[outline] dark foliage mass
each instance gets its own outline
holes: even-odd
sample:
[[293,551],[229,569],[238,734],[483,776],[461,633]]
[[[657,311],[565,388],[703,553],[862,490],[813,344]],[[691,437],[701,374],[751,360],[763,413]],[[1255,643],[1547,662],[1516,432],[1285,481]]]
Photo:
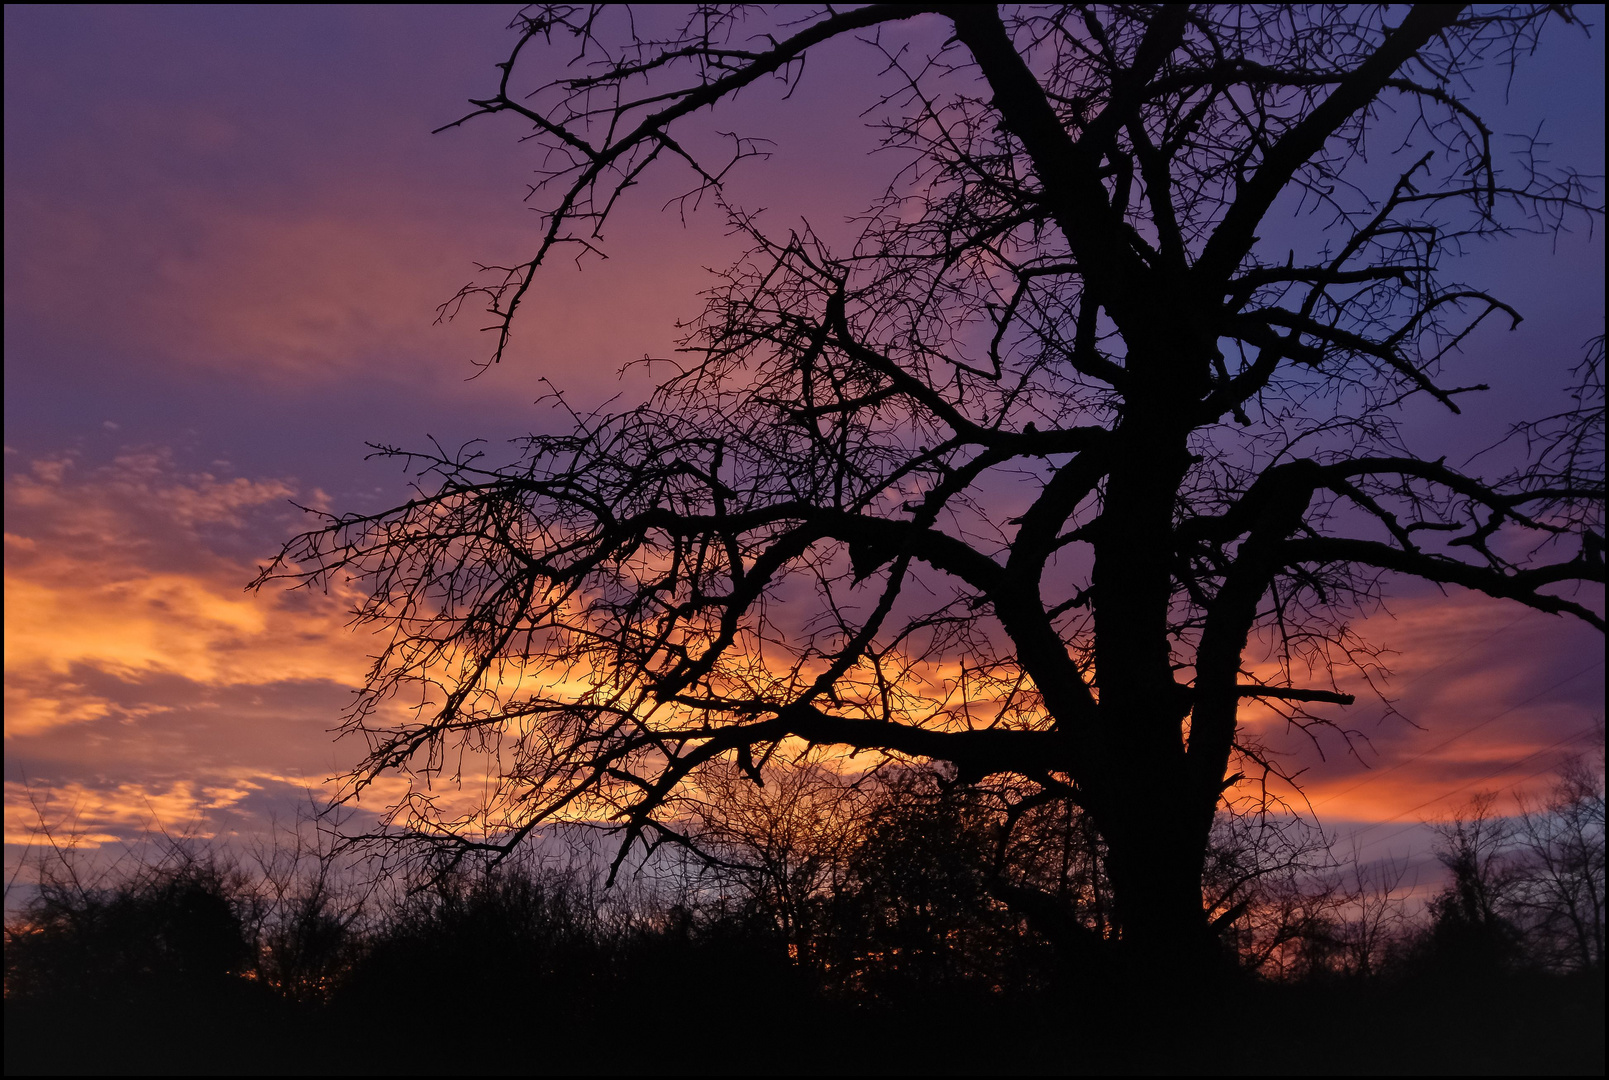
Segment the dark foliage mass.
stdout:
[[[240,865],[179,845],[158,863],[88,885],[70,854],[45,862],[41,893],[6,930],[7,1071],[450,1072],[1213,1071],[1202,1050],[1230,1029],[1248,1040],[1236,1067],[1248,1072],[1469,1070],[1588,1071],[1603,1069],[1603,788],[1594,772],[1571,764],[1548,799],[1501,818],[1487,796],[1441,827],[1448,884],[1419,914],[1409,913],[1392,880],[1335,864],[1322,846],[1278,847],[1236,822],[1221,822],[1214,846],[1224,949],[1235,966],[1204,1011],[1188,977],[1143,977],[1114,962],[1102,921],[1112,899],[1097,834],[1063,806],[1029,821],[1007,819],[997,793],[934,771],[907,771],[871,792],[828,781],[769,785],[765,804],[712,806],[696,855],[661,858],[604,889],[598,863],[461,865],[402,882],[310,846]],[[1064,904],[1024,916],[1009,889],[1026,878]]]
[[46,886],[26,933],[7,938],[7,993],[25,996],[56,993],[91,999],[116,986],[137,988],[144,993],[161,993],[193,988],[202,994],[218,989],[230,976],[247,970],[253,960],[234,895],[241,887],[213,865],[195,863],[133,881],[118,889],[74,894],[57,885]]

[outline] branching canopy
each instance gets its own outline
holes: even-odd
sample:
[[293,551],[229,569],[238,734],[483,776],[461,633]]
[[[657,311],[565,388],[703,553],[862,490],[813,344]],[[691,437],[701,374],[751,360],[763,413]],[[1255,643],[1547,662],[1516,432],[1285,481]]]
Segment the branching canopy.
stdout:
[[[750,243],[749,255],[719,278],[652,400],[627,412],[572,414],[568,433],[526,438],[514,464],[491,463],[476,449],[396,454],[421,468],[417,498],[379,515],[334,515],[290,544],[254,583],[358,578],[368,591],[356,619],[391,631],[348,725],[370,740],[352,790],[395,772],[414,779],[395,821],[449,844],[508,848],[545,820],[617,820],[634,836],[673,833],[676,801],[706,763],[734,761],[751,774],[812,744],[952,763],[964,779],[1004,774],[1084,806],[1111,845],[1114,885],[1136,928],[1153,897],[1198,886],[1206,831],[1223,792],[1259,755],[1236,734],[1239,703],[1254,697],[1310,724],[1313,703],[1348,703],[1336,673],[1375,662],[1346,624],[1392,574],[1471,589],[1604,626],[1578,584],[1604,581],[1601,346],[1588,359],[1580,405],[1524,430],[1534,453],[1485,473],[1414,455],[1397,427],[1404,403],[1427,396],[1458,412],[1457,349],[1474,333],[1521,318],[1498,297],[1458,278],[1458,255],[1472,243],[1519,230],[1555,230],[1599,211],[1583,177],[1502,156],[1464,89],[1473,72],[1511,65],[1576,18],[1560,6],[1479,9],[1419,7],[883,5],[759,16],[743,8],[701,7],[682,25],[659,33],[608,9],[544,5],[521,14],[499,89],[464,118],[516,113],[544,157],[535,190],[546,226],[528,263],[490,270],[444,309],[484,299],[501,360],[523,304],[560,250],[595,248],[620,199],[651,170],[678,160]],[[853,37],[883,68],[886,96],[868,104],[900,169],[846,249],[806,229],[779,235],[726,200],[723,180],[761,147],[736,136],[725,160],[695,156],[685,135],[734,94],[766,79],[796,84],[811,53]],[[474,808],[437,798],[429,778],[461,770],[469,753],[492,781]],[[904,43],[935,23],[949,36],[927,53]],[[411,713],[381,708],[409,689]],[[528,67],[548,80],[523,93]]]

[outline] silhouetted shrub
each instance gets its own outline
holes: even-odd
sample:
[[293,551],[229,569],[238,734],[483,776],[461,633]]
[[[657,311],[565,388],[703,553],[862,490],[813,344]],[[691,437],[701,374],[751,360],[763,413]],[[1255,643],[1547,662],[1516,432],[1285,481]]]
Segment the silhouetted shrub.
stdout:
[[71,882],[47,881],[19,920],[6,930],[5,975],[7,997],[67,997],[92,1000],[135,997],[153,992],[207,994],[223,981],[250,968],[254,955],[242,915],[246,899],[241,879],[212,861],[185,861],[177,865],[149,871],[109,888],[81,888]]
[[[747,892],[725,895],[673,880],[635,879],[605,893],[594,876],[511,866],[453,872],[354,921],[314,895],[289,892],[273,903],[260,881],[210,859],[180,859],[98,890],[52,882],[6,933],[6,1061],[8,1072],[473,1072],[1191,1071],[1188,1046],[1213,1037],[1220,1021],[1165,985],[1136,987],[1087,967],[1056,981],[1047,944],[992,894],[994,809],[966,789],[925,777],[876,803],[841,880],[812,917],[821,951],[812,961],[790,953],[787,930]],[[1602,1070],[1602,984],[1480,963],[1458,986],[1420,981],[1475,948],[1456,936],[1473,930],[1455,868],[1455,885],[1439,900],[1404,979],[1246,980],[1220,990],[1245,1015],[1301,1015],[1305,1020],[1262,1027],[1238,1063],[1246,1071],[1495,1068]],[[776,1032],[825,1032],[778,1050]],[[1333,1042],[1341,1029],[1367,1036]]]
[[597,908],[575,879],[562,874],[526,873],[515,870],[451,874],[406,899],[380,918],[369,945],[350,976],[347,1000],[369,1006],[402,1005],[418,986],[460,986],[473,997],[478,1015],[495,1018],[536,1004],[565,1014],[586,1005],[592,983],[609,967],[609,950],[600,929]]
[[989,994],[1042,984],[1049,964],[1048,946],[995,894],[996,814],[967,789],[928,775],[915,775],[880,799],[871,813],[862,838],[849,856],[845,881],[828,903],[829,974],[835,987],[879,999],[904,998],[964,990]]
[[142,866],[110,886],[80,887],[69,874],[43,883],[39,894],[6,929],[5,966],[6,1018],[6,1069],[8,1073],[205,1072],[282,1071],[300,1050],[287,1040],[286,1004],[256,979],[256,951],[251,929],[257,922],[257,900],[246,875],[210,857],[192,858],[176,850],[159,866]]

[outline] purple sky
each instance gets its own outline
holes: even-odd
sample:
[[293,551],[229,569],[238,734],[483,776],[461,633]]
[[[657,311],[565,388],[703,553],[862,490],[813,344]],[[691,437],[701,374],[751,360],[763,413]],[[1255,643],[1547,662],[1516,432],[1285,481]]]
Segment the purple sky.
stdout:
[[[519,202],[534,163],[514,125],[484,120],[432,137],[493,85],[513,8],[6,7],[6,766],[8,867],[30,834],[29,795],[74,818],[87,844],[132,836],[154,820],[207,834],[256,829],[264,813],[357,758],[326,734],[362,673],[366,644],[343,630],[338,599],[242,594],[240,585],[300,520],[287,499],[369,510],[403,491],[395,468],[363,462],[364,443],[508,438],[554,419],[531,406],[547,378],[585,404],[644,387],[613,380],[621,363],[674,345],[676,319],[696,315],[705,266],[722,267],[738,250],[712,211],[682,223],[658,209],[671,188],[647,187],[608,232],[609,259],[544,277],[507,363],[470,380],[489,347],[473,314],[438,327],[434,310],[483,263],[529,256],[538,218]],[[1365,698],[1346,718],[1373,740],[1358,762],[1332,740],[1323,759],[1291,742],[1324,824],[1385,850],[1425,854],[1427,831],[1414,824],[1446,811],[1479,787],[1536,789],[1565,752],[1592,750],[1604,695],[1602,639],[1586,627],[1476,597],[1408,588],[1365,632],[1398,650],[1391,692],[1416,729]],[[1467,452],[1493,441],[1515,420],[1551,410],[1585,339],[1603,331],[1603,239],[1583,228],[1561,238],[1526,236],[1470,254],[1458,271],[1516,304],[1527,320],[1514,334],[1492,327],[1471,341],[1457,381],[1495,385],[1457,419],[1427,409],[1414,438]],[[738,177],[730,198],[785,223],[804,215],[830,233],[887,182],[889,167],[858,115],[876,88],[877,54],[846,41],[816,57],[791,101],[763,87],[709,125],[777,139],[776,155]],[[1557,26],[1504,96],[1501,78],[1476,88],[1476,98],[1498,132],[1541,132],[1555,161],[1603,173],[1603,42]],[[899,32],[928,43],[936,28],[919,20]]]

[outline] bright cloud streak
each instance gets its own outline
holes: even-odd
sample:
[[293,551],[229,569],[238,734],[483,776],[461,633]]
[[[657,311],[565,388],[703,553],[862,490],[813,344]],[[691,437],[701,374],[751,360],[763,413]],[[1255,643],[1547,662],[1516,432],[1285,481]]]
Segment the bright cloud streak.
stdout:
[[[350,685],[366,666],[362,641],[345,630],[340,600],[276,594],[253,597],[242,590],[254,569],[250,563],[208,547],[208,534],[225,534],[234,545],[264,518],[281,521],[294,513],[286,503],[295,490],[280,480],[219,479],[211,473],[177,474],[167,451],[128,453],[80,478],[73,475],[71,459],[35,461],[31,474],[16,474],[8,490],[8,520],[18,532],[7,534],[5,664],[8,680],[64,675],[78,664],[125,676],[169,673],[206,686],[242,686],[289,680],[326,680]],[[7,734],[23,733],[44,720],[36,710],[8,717]]]
[[125,452],[106,465],[85,469],[70,455],[34,461],[7,483],[5,602],[7,844],[27,843],[40,824],[39,797],[85,848],[135,837],[154,826],[210,837],[256,793],[294,802],[337,770],[329,730],[367,667],[366,640],[345,628],[346,596],[244,592],[256,564],[245,554],[301,516],[287,502],[297,491],[287,480],[234,478],[178,468],[171,450],[147,448]]

